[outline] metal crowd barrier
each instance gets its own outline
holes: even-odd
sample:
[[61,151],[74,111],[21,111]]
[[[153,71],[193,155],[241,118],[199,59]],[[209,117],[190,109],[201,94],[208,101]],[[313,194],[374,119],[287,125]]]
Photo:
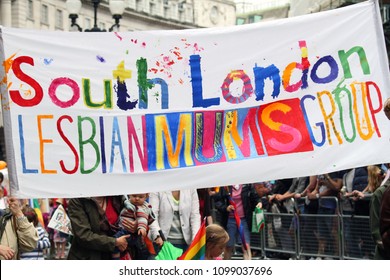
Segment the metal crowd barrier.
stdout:
[[[259,233],[251,233],[251,248],[254,253],[254,258],[278,258],[303,259],[373,259],[375,249],[375,245],[370,234],[369,216],[365,215],[357,215],[350,209],[346,211],[345,201],[340,201],[335,197],[322,197],[321,200],[326,200],[333,201],[337,206],[333,214],[328,214],[308,213],[302,212],[304,200],[302,199],[293,201],[296,211],[288,213],[278,213],[264,212],[265,226]],[[319,250],[320,245],[324,250]],[[368,202],[369,198],[364,199]]]

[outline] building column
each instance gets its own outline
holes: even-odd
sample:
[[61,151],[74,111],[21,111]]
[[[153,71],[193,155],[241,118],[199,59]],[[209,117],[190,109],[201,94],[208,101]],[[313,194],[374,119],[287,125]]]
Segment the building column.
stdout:
[[6,27],[11,27],[12,18],[11,13],[12,13],[11,4],[11,0],[0,0],[0,12],[1,10],[0,17],[0,25],[2,25]]

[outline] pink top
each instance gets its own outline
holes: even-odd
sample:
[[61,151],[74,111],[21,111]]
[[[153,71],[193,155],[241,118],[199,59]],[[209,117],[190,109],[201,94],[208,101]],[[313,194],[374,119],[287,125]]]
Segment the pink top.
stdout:
[[238,191],[235,187],[232,188],[232,192],[231,196],[233,200],[236,205],[236,209],[235,210],[240,218],[246,217],[245,216],[245,214],[242,201],[241,195],[242,189],[242,185],[239,185]]

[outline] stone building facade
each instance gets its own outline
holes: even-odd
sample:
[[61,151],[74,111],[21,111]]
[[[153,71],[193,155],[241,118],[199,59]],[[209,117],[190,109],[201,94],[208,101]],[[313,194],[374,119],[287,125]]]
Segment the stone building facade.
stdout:
[[[120,31],[151,30],[199,28],[235,25],[235,5],[234,1],[226,0],[125,0],[125,11],[120,22]],[[0,0],[0,25],[20,28],[68,31],[70,26],[65,0]],[[94,23],[93,5],[91,1],[82,1],[82,7],[77,19],[77,23],[84,29],[88,29],[92,27]],[[108,0],[102,0],[98,8],[97,18],[98,20],[97,25],[103,29],[109,29],[114,22],[110,13]]]

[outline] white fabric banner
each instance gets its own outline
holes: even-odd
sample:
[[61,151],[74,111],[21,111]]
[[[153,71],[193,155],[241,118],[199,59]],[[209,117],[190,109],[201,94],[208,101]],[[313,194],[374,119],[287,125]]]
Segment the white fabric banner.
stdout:
[[225,28],[167,31],[97,33],[55,32],[2,28],[0,46],[3,69],[0,78],[10,180],[13,193],[20,197],[80,197],[208,187],[312,175],[390,161],[389,144],[390,134],[389,123],[383,112],[383,103],[389,96],[389,74],[381,21],[377,1],[369,1],[340,9],[270,22]]

